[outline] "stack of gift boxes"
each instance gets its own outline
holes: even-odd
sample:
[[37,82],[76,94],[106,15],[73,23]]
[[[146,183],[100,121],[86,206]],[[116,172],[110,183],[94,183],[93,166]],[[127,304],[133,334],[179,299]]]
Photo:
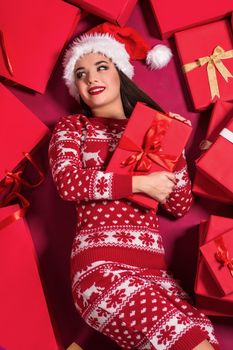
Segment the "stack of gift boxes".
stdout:
[[[1,347],[8,349],[38,349],[54,350],[59,348],[52,326],[39,276],[37,259],[29,230],[24,215],[29,203],[20,192],[21,186],[37,187],[43,179],[43,174],[32,158],[33,152],[38,145],[49,133],[48,128],[2,84],[12,82],[19,88],[23,87],[41,93],[45,92],[47,84],[62,51],[74,32],[84,10],[121,26],[125,25],[137,1],[133,0],[124,0],[113,2],[106,0],[70,0],[66,2],[58,0],[42,0],[31,3],[25,0],[13,4],[9,1],[1,4],[0,53],[0,74],[3,78],[0,90],[2,116],[0,134],[1,163],[0,168],[0,231],[0,245],[4,253],[0,257],[0,304],[1,312],[0,331]],[[230,15],[233,10],[233,2],[226,0],[216,0],[196,1],[191,12],[189,2],[182,0],[149,0],[163,39],[174,36],[181,67],[184,74],[194,109],[200,111],[210,108],[211,117],[206,137],[209,146],[196,161],[196,174],[193,190],[197,195],[227,203],[233,204],[232,164],[233,122],[233,70],[233,38]],[[123,173],[128,171],[139,174],[143,174],[163,169],[173,171],[191,132],[191,127],[164,114],[138,103],[109,165],[109,170],[116,170]],[[229,306],[233,298],[233,250],[232,246],[233,228],[233,219],[212,216],[206,221],[201,223],[199,234],[200,250],[195,290],[197,295],[197,306],[210,315],[233,315]],[[38,173],[39,179],[36,184],[29,184],[23,177],[23,170],[26,162],[30,162]],[[156,208],[157,203],[147,196],[135,195],[129,198],[148,207]],[[13,198],[19,199],[21,205],[9,205]],[[134,128],[143,116],[142,128]]]

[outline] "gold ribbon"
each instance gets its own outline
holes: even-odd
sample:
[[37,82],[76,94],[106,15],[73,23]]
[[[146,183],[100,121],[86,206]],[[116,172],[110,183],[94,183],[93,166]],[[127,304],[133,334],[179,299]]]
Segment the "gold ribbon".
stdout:
[[224,65],[222,61],[222,59],[226,59],[233,58],[233,49],[231,50],[226,51],[220,46],[216,46],[214,50],[212,55],[208,56],[201,57],[197,59],[193,62],[189,63],[183,65],[183,70],[186,74],[187,73],[198,67],[205,66],[203,65],[207,64],[207,72],[210,89],[212,99],[216,96],[220,97],[219,89],[217,79],[216,72],[216,68],[225,80],[227,82],[228,82],[228,78],[233,77],[231,73],[229,71]]

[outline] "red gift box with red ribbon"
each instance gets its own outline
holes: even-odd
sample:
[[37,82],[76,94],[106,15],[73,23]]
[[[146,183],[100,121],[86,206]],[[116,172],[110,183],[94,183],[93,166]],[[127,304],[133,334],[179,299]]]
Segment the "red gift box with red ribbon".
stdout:
[[124,26],[128,20],[132,11],[136,4],[138,0],[120,0],[116,1],[102,0],[66,0],[73,4],[78,6],[86,11],[103,18],[108,21],[119,25],[120,26]]
[[48,81],[54,69],[58,59],[64,46],[71,37],[80,18],[81,11],[73,6],[60,0],[50,0],[30,1],[26,0],[14,1],[10,0],[8,1],[0,1],[0,75],[9,80],[41,93],[45,92]]
[[[233,316],[233,293],[227,295],[223,295],[222,289],[220,287],[209,268],[200,250],[199,252],[197,267],[196,279],[195,283],[196,305],[201,310],[208,315],[219,316]],[[200,224],[199,231],[199,246],[202,247],[228,231],[232,231],[233,227],[233,219],[217,216],[210,216],[208,220],[204,221]]]
[[[143,175],[158,171],[174,171],[176,164],[180,157],[192,130],[190,126],[163,113],[157,111],[139,102],[134,109],[132,114],[129,119],[127,126],[111,159],[106,171],[113,171],[122,174],[130,173],[136,175]],[[143,194],[133,194],[128,198],[144,206],[151,208],[156,208],[157,202],[153,199]]]
[[185,30],[175,34],[175,40],[178,52],[189,91],[191,95],[195,110],[201,110],[205,109],[215,102],[218,97],[225,101],[233,99],[233,38],[231,29],[228,20],[219,21]]
[[[4,197],[11,198],[7,195],[12,194],[17,195],[24,203],[25,208],[29,204],[23,197],[19,195],[20,188],[22,184],[26,185],[31,188],[39,185],[44,180],[44,175],[36,163],[32,158],[31,154],[42,140],[51,133],[50,132],[47,126],[43,123],[21,102],[5,87],[0,83],[0,94],[1,104],[0,109],[1,113],[0,144],[0,198],[1,205]],[[29,160],[36,172],[36,179],[34,184],[28,182],[22,178],[24,167]]]
[[[1,312],[0,319],[0,338],[1,346],[6,349],[13,350],[23,349],[26,350],[58,350],[59,348],[56,340],[46,302],[38,270],[38,264],[32,238],[27,224],[24,219],[14,220],[14,214],[20,209],[17,205],[12,205],[4,208],[0,208],[0,272],[0,308]],[[9,216],[13,217],[12,223],[4,226],[1,225],[2,220]]]
[[200,247],[203,256],[212,274],[222,290],[225,295],[233,292],[233,229],[217,237],[205,244]]
[[[233,199],[231,195],[227,193],[224,189],[217,186],[215,182],[207,175],[199,169],[199,161],[202,157],[202,154],[199,159],[196,160],[197,167],[194,181],[192,190],[196,194],[200,196],[222,202],[233,203]],[[224,101],[218,99],[213,108],[207,132],[206,139],[211,142],[214,142],[221,131],[231,119],[233,115],[233,103]],[[204,150],[203,157],[206,152]],[[216,166],[214,172],[217,171]]]
[[214,184],[224,191],[231,199],[233,203],[233,166],[232,168],[233,160],[233,114],[232,118],[227,124],[220,132],[216,140],[204,154],[198,159],[197,166],[198,170],[211,180],[213,184]]
[[201,0],[196,0],[190,11],[190,3],[185,0],[178,0],[174,1],[168,0],[150,0],[153,12],[158,24],[162,38],[167,38],[175,32],[183,30],[191,27],[218,20],[230,14],[233,10],[233,2],[228,0],[205,0],[204,2]]

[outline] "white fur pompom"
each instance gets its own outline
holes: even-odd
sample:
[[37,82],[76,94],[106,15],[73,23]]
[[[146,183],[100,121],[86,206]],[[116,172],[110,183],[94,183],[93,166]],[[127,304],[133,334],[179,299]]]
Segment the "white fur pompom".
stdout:
[[167,65],[170,60],[172,56],[172,54],[171,50],[167,46],[159,44],[155,46],[148,52],[146,60],[147,65],[153,70],[156,69],[160,69]]

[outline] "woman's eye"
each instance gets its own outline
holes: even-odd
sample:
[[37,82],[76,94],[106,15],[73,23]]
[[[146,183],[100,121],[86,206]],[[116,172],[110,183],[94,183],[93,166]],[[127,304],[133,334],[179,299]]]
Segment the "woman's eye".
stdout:
[[106,70],[108,70],[108,66],[104,65],[100,65],[99,67],[98,65],[97,71]]
[[79,71],[81,72],[77,72],[76,75],[77,79],[80,79],[86,76],[84,75],[87,74],[83,71]]

